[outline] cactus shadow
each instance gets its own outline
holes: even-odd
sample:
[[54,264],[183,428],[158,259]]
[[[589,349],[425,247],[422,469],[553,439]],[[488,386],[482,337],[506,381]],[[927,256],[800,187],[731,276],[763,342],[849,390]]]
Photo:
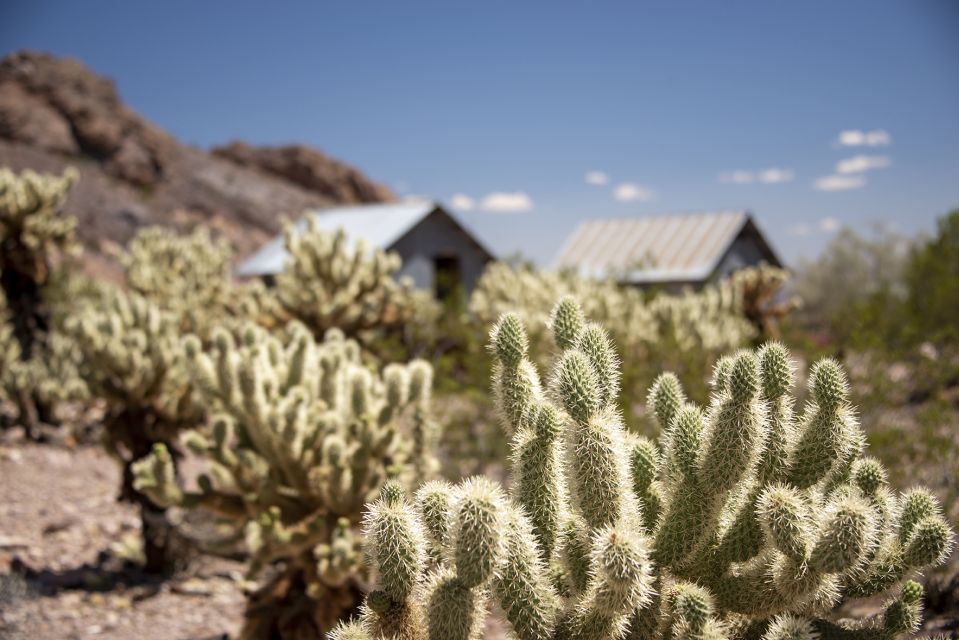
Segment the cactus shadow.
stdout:
[[17,556],[10,564],[10,578],[20,582],[25,586],[24,597],[52,597],[64,591],[82,591],[90,593],[115,591],[136,588],[138,600],[149,598],[158,593],[167,576],[148,573],[139,565],[127,560],[119,560],[105,551],[101,551],[95,562],[61,569],[33,568]]

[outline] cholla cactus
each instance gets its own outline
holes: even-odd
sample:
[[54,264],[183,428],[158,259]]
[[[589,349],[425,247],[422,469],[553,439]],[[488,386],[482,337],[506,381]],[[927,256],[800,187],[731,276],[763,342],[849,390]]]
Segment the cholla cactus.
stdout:
[[51,328],[51,312],[44,300],[43,291],[50,278],[53,264],[59,253],[74,254],[80,249],[75,237],[76,218],[61,215],[61,209],[68,193],[77,178],[76,172],[69,168],[61,177],[38,174],[28,170],[18,175],[6,168],[0,168],[0,288],[8,306],[5,322],[9,324],[9,330],[2,330],[17,343],[16,354],[5,352],[4,357],[8,364],[0,374],[8,393],[18,405],[20,418],[29,433],[36,433],[42,416],[49,410],[37,393],[31,373],[46,359],[47,336]]
[[74,340],[83,357],[82,362],[91,394],[106,401],[109,410],[105,420],[105,447],[123,466],[121,497],[140,505],[146,570],[153,572],[165,572],[175,567],[179,552],[174,531],[163,514],[146,496],[134,487],[132,463],[150,453],[158,443],[173,443],[179,430],[197,425],[204,415],[200,406],[195,403],[187,373],[187,365],[175,317],[161,310],[138,294],[115,290],[105,293],[102,302],[83,306],[66,322],[66,331]]
[[359,524],[365,503],[374,497],[389,476],[409,482],[421,480],[432,471],[429,443],[434,435],[429,411],[432,370],[424,361],[387,365],[379,376],[362,364],[358,344],[332,329],[319,344],[300,323],[292,323],[280,337],[249,323],[236,338],[224,329],[215,330],[209,351],[192,335],[186,341],[193,381],[205,404],[214,410],[209,429],[187,433],[183,440],[192,452],[207,460],[209,474],[199,476],[195,491],[178,485],[168,450],[162,445],[136,465],[137,487],[162,505],[200,506],[221,514],[241,531],[252,554],[251,574],[267,564],[280,563],[281,569],[251,600],[243,638],[318,637],[359,604],[363,575],[355,529]]
[[[528,356],[526,333],[518,315],[504,314],[490,336],[497,364],[493,380],[505,426],[513,435],[513,491],[510,500],[486,480],[472,480],[457,488],[426,484],[411,502],[394,490],[372,505],[367,518],[368,550],[378,582],[359,618],[341,627],[331,638],[430,638],[480,638],[485,599],[498,601],[519,640],[693,639],[896,638],[917,629],[922,588],[909,577],[947,559],[954,539],[933,496],[919,488],[898,496],[888,488],[882,465],[864,454],[864,439],[848,401],[845,374],[832,359],[817,363],[810,378],[811,400],[798,417],[793,414],[791,361],[784,347],[774,343],[722,359],[715,370],[711,405],[702,408],[687,402],[675,376],[666,373],[654,383],[649,400],[664,429],[658,443],[626,433],[614,404],[618,392],[617,361],[604,329],[588,322],[571,298],[557,304],[550,320],[560,355],[546,386]],[[888,593],[890,599],[880,614],[856,622],[840,621],[831,611],[843,600]]]
[[25,358],[31,357],[36,335],[46,332],[48,320],[44,312],[41,289],[50,277],[51,260],[56,251],[73,253],[80,250],[75,238],[76,218],[61,215],[60,211],[70,189],[77,179],[76,170],[69,169],[60,177],[39,174],[28,170],[18,175],[6,168],[0,168],[0,272],[3,291],[11,308],[15,334]]
[[285,243],[290,259],[284,270],[276,277],[276,294],[281,307],[290,315],[304,324],[318,337],[334,326],[353,338],[363,339],[373,330],[384,330],[400,327],[414,317],[417,306],[426,304],[424,296],[414,290],[409,279],[396,280],[395,276],[401,265],[400,256],[377,249],[372,251],[361,239],[352,246],[342,230],[332,233],[320,231],[313,216],[306,216],[306,229],[299,229],[288,223],[285,229]]

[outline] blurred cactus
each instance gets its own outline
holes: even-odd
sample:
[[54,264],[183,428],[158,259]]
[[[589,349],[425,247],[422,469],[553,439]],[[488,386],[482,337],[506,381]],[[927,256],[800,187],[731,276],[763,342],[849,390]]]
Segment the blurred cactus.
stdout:
[[413,289],[412,282],[406,278],[398,280],[394,277],[402,264],[398,255],[371,248],[358,239],[353,246],[343,231],[328,233],[318,229],[314,216],[305,217],[305,230],[288,223],[285,228],[285,245],[290,258],[284,270],[276,278],[276,294],[279,304],[285,312],[306,325],[318,339],[330,328],[338,328],[348,336],[366,342],[371,332],[400,328],[416,315],[418,306],[432,307],[431,302],[426,295]]
[[[490,335],[497,364],[493,379],[505,427],[513,436],[513,493],[509,499],[485,479],[473,479],[454,489],[430,484],[410,503],[398,492],[385,495],[369,509],[367,542],[377,584],[358,619],[341,627],[331,638],[427,638],[431,640],[480,637],[486,599],[497,601],[519,640],[785,638],[899,638],[914,631],[920,622],[922,587],[908,578],[943,562],[952,551],[953,536],[934,497],[921,488],[897,496],[887,486],[881,464],[864,456],[864,438],[850,404],[844,371],[831,359],[818,362],[810,377],[811,399],[799,416],[793,416],[792,366],[785,348],[775,343],[723,359],[715,371],[712,402],[704,409],[688,403],[674,375],[662,374],[649,397],[663,430],[657,443],[628,434],[613,403],[618,393],[616,359],[611,341],[566,297],[550,316],[559,357],[544,389],[527,352],[528,337],[518,315],[504,314]],[[880,614],[853,622],[837,620],[831,610],[844,600],[887,593],[892,596]]]
[[[549,334],[547,330],[550,312],[556,300],[569,296],[580,301],[586,315],[603,325],[623,351],[632,355],[621,370],[624,388],[633,396],[649,385],[662,366],[673,370],[694,387],[690,391],[693,397],[704,398],[708,390],[695,385],[702,370],[709,367],[722,353],[747,345],[763,336],[762,331],[775,329],[772,316],[787,309],[774,302],[779,285],[785,280],[786,272],[766,266],[747,269],[719,282],[708,284],[698,291],[649,293],[635,287],[621,286],[614,279],[590,280],[568,272],[555,273],[513,268],[503,264],[493,264],[486,270],[471,298],[470,311],[488,327],[504,312],[516,313],[530,329],[530,340],[534,353],[548,353]],[[536,364],[546,365],[541,359]]]
[[61,215],[61,210],[70,189],[77,179],[76,170],[68,169],[61,177],[38,174],[28,170],[18,175],[6,168],[0,167],[0,282],[11,312],[15,335],[25,358],[31,358],[34,340],[47,330],[48,322],[43,305],[41,289],[49,280],[53,262],[57,252],[74,253],[80,249],[75,237],[76,218]]
[[76,254],[81,249],[75,238],[76,218],[62,215],[61,210],[70,189],[77,179],[76,171],[68,168],[62,176],[44,175],[28,170],[18,174],[0,166],[0,285],[7,309],[4,321],[10,328],[0,330],[6,334],[5,340],[16,342],[16,353],[4,353],[4,360],[8,364],[0,374],[7,394],[18,406],[20,420],[30,434],[36,434],[40,423],[46,421],[51,409],[37,393],[38,370],[48,359],[48,336],[51,330],[51,312],[43,294],[57,260],[64,255]]
[[[432,370],[425,361],[386,365],[379,376],[361,363],[359,345],[334,329],[319,343],[301,323],[293,323],[277,336],[249,323],[235,335],[219,327],[206,351],[194,335],[185,339],[192,379],[204,404],[214,411],[208,429],[188,432],[182,439],[191,452],[204,460],[208,469],[198,477],[195,490],[178,485],[167,446],[157,445],[152,454],[135,464],[136,487],[162,505],[205,508],[223,516],[244,539],[252,555],[250,571],[253,575],[266,565],[279,564],[277,572],[251,599],[243,638],[316,638],[359,605],[364,580],[357,531],[366,501],[372,500],[389,477],[408,483],[424,479],[433,470],[429,445],[434,427],[429,417]],[[403,568],[396,568],[398,581]]]
[[140,231],[118,255],[129,288],[178,317],[182,331],[196,334],[207,340],[213,326],[230,318],[246,318],[269,325],[277,313],[276,302],[259,281],[240,283],[233,278],[232,269],[233,250],[224,239],[214,240],[206,228],[201,227],[185,236],[163,227],[149,227]]
[[170,571],[181,557],[177,538],[164,513],[134,486],[133,462],[151,453],[157,444],[170,446],[181,429],[195,426],[203,419],[204,411],[194,400],[185,357],[175,316],[163,311],[138,294],[114,289],[104,291],[102,300],[82,306],[66,323],[65,328],[80,351],[90,393],[106,402],[108,410],[104,423],[104,442],[107,449],[124,467],[120,498],[135,502],[140,507],[146,570],[159,573]]

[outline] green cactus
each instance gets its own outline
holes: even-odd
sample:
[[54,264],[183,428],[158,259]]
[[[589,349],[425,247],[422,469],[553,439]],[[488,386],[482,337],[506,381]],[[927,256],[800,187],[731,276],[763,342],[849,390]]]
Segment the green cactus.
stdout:
[[201,423],[204,411],[196,402],[187,372],[187,363],[175,317],[161,310],[138,294],[104,289],[102,299],[81,306],[67,321],[65,330],[80,352],[90,394],[107,402],[107,414],[104,420],[104,443],[108,452],[123,466],[121,498],[135,503],[140,507],[146,570],[163,574],[174,569],[182,556],[181,541],[165,517],[164,509],[157,507],[134,483],[134,462],[152,452],[156,446],[171,448],[179,431]]
[[432,473],[431,446],[436,428],[430,416],[432,370],[425,361],[386,365],[379,374],[364,366],[358,344],[337,330],[330,330],[320,343],[305,326],[293,322],[277,335],[249,322],[231,330],[216,328],[207,347],[194,335],[183,340],[191,382],[202,404],[213,412],[208,427],[185,433],[182,443],[206,463],[192,490],[184,487],[170,470],[170,458],[164,445],[135,464],[136,487],[161,505],[206,509],[218,514],[244,540],[251,553],[250,575],[255,576],[270,564],[277,568],[250,600],[242,638],[296,638],[325,633],[360,604],[365,577],[358,533],[366,503],[381,494],[379,504],[367,518],[367,534],[375,540],[371,557],[384,592],[370,599],[372,607],[403,601],[419,586],[421,566],[430,561],[426,533],[445,543],[444,504],[426,493],[421,500],[433,516],[425,526],[407,512],[401,486],[418,483]]
[[[816,364],[810,379],[811,402],[797,418],[791,409],[792,364],[784,347],[774,343],[721,360],[715,371],[711,404],[704,409],[687,402],[675,376],[663,375],[654,384],[648,400],[663,429],[658,443],[626,434],[615,408],[615,356],[604,336],[564,300],[555,309],[551,322],[560,354],[545,390],[528,356],[528,340],[518,316],[505,314],[491,333],[491,348],[497,359],[493,383],[507,432],[513,433],[513,493],[507,499],[487,482],[471,480],[451,490],[431,484],[411,503],[401,502],[405,530],[428,529],[431,562],[419,562],[421,588],[408,588],[386,608],[375,594],[390,588],[382,576],[361,615],[330,637],[478,638],[486,600],[492,599],[502,608],[516,638],[523,640],[629,640],[732,639],[898,638],[918,627],[922,589],[909,576],[943,562],[953,549],[953,536],[934,497],[921,488],[897,497],[888,489],[881,464],[863,456],[862,434],[848,401],[844,372],[829,359]],[[830,610],[845,600],[886,593],[892,597],[880,614],[854,623],[836,620]],[[382,611],[409,611],[401,637],[386,633]],[[402,545],[402,538],[388,542],[380,535],[367,538],[371,557]],[[370,521],[385,517],[382,505],[372,507]]]

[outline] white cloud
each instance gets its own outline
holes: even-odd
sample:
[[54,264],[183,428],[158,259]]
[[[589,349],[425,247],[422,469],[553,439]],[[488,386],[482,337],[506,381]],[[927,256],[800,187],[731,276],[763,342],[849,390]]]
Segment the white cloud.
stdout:
[[794,170],[771,167],[754,172],[746,170],[739,170],[723,173],[719,175],[719,181],[723,183],[740,184],[749,184],[755,182],[760,182],[766,184],[774,184],[792,181],[795,176]]
[[534,205],[532,199],[524,192],[495,192],[487,195],[480,201],[480,208],[487,211],[501,213],[523,212],[532,210]]
[[606,173],[596,170],[586,172],[585,179],[587,184],[598,186],[603,186],[609,183],[609,177]]
[[758,178],[760,182],[770,184],[780,183],[792,181],[795,175],[793,171],[789,169],[769,168],[759,172]]
[[401,197],[402,202],[415,203],[427,202],[431,200],[430,196],[419,194],[406,194]]
[[887,156],[873,156],[860,154],[840,161],[836,164],[836,172],[842,174],[861,173],[870,170],[889,167],[891,163],[891,159]]
[[809,225],[800,223],[792,226],[787,230],[787,233],[792,236],[802,237],[807,236],[812,232]]
[[840,132],[837,142],[841,146],[885,146],[891,144],[891,136],[886,130],[878,129],[868,131],[853,129]]
[[863,187],[866,183],[865,177],[860,175],[831,175],[829,176],[821,177],[816,180],[814,184],[815,189],[829,192],[855,189]]
[[828,217],[822,218],[819,222],[819,227],[822,231],[831,233],[839,230],[841,226],[840,221],[835,218]]
[[450,200],[450,206],[454,209],[462,211],[471,211],[475,206],[475,202],[473,198],[463,193],[455,193]]
[[746,184],[754,182],[755,178],[754,174],[752,172],[743,170],[729,172],[720,174],[719,181],[725,183],[742,184]]
[[622,183],[616,186],[614,193],[614,198],[618,201],[624,202],[635,201],[646,201],[651,200],[654,196],[654,192],[644,186],[633,183]]

